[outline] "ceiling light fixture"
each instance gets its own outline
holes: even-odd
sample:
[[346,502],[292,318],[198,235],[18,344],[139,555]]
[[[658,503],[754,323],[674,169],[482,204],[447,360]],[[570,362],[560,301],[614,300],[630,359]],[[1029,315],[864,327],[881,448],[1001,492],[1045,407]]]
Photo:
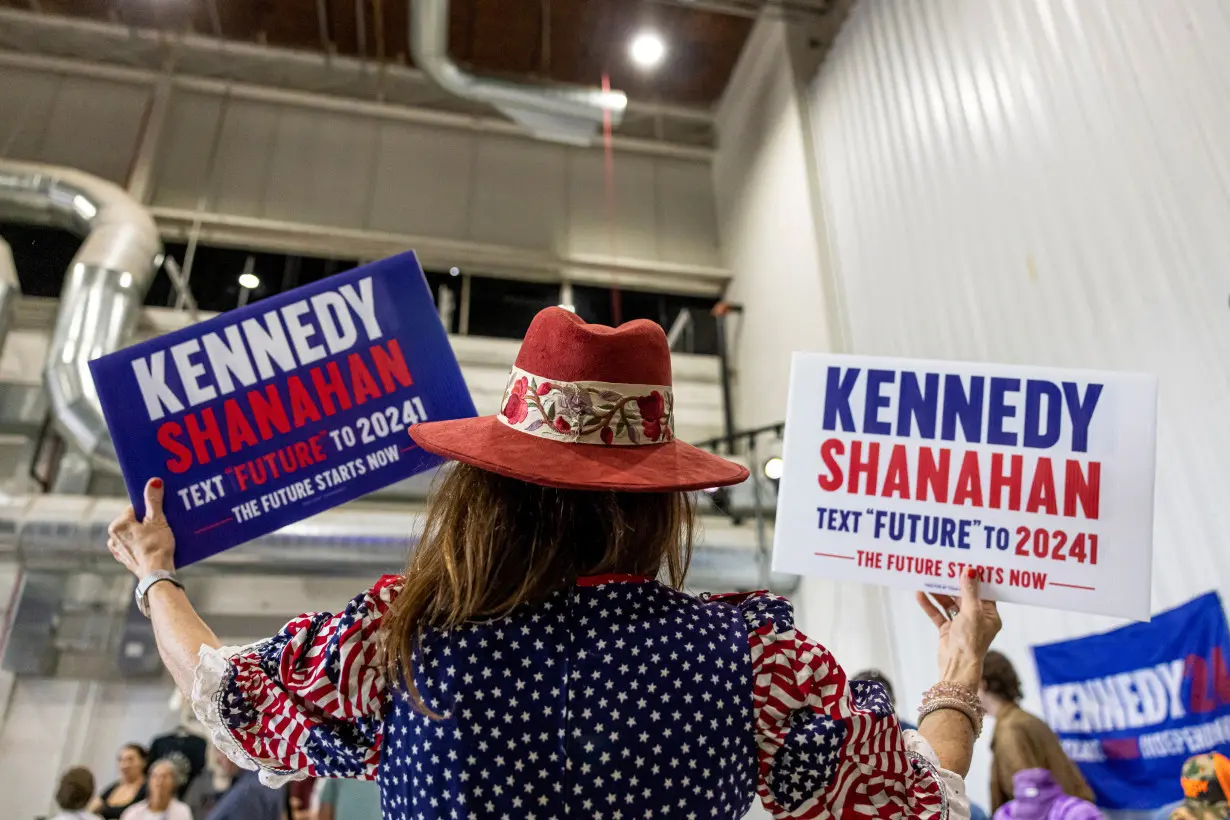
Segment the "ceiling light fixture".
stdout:
[[254,274],[250,273],[244,273],[239,276],[238,281],[239,285],[244,288],[250,290],[256,289],[260,286],[261,282],[260,278]]
[[632,39],[629,49],[629,54],[633,62],[641,68],[650,69],[659,65],[665,56],[666,46],[660,35],[655,32],[647,30],[639,33]]
[[783,463],[781,458],[775,456],[770,458],[764,463],[763,468],[765,476],[771,480],[780,480],[783,473]]

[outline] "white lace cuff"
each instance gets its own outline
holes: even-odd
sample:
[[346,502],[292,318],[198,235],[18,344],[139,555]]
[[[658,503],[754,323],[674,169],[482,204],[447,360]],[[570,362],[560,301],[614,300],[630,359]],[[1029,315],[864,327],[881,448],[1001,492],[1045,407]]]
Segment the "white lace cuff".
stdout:
[[920,762],[928,769],[939,785],[945,796],[945,806],[949,820],[971,820],[970,802],[965,790],[964,780],[960,775],[940,767],[938,758],[929,743],[915,730],[905,730],[903,734],[906,745],[907,754],[912,762]]
[[198,665],[195,672],[191,696],[193,709],[198,719],[206,729],[214,746],[236,764],[247,770],[258,771],[261,782],[271,788],[277,788],[288,782],[307,778],[308,772],[301,770],[292,770],[268,766],[250,756],[222,720],[221,705],[224,687],[235,671],[229,660],[238,655],[255,652],[259,644],[249,646],[212,648],[206,645],[200,647]]

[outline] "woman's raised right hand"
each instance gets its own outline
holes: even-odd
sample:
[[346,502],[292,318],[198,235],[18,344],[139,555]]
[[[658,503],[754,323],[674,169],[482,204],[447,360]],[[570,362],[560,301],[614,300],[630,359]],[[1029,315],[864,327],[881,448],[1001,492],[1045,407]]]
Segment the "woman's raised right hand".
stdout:
[[945,595],[934,595],[935,603],[923,592],[916,593],[917,602],[937,628],[939,636],[938,660],[940,680],[954,682],[977,689],[981,683],[983,660],[994,638],[1000,630],[1002,624],[995,602],[981,600],[979,596],[979,581],[976,569],[967,568],[961,579],[961,594],[959,598]]

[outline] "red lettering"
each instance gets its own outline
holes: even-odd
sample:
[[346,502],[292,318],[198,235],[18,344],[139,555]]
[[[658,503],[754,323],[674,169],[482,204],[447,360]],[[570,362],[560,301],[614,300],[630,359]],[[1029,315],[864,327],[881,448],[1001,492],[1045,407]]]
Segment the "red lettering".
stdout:
[[177,423],[169,420],[160,425],[157,436],[159,442],[173,457],[166,462],[167,468],[174,473],[183,473],[192,466],[192,452],[180,442],[178,437],[182,435],[182,427]]
[[1206,713],[1212,711],[1216,706],[1216,702],[1210,691],[1210,683],[1206,660],[1201,656],[1193,654],[1186,658],[1186,676],[1191,678],[1189,701],[1190,711],[1196,713]]
[[838,439],[832,438],[827,440],[821,445],[820,452],[827,474],[822,474],[818,476],[819,487],[826,492],[832,492],[840,488],[844,483],[843,471],[836,457],[844,455],[844,443]]
[[248,482],[248,467],[246,463],[235,466],[233,473],[240,492],[246,490]]
[[1099,516],[1100,484],[1100,462],[1091,462],[1087,465],[1088,475],[1082,469],[1082,464],[1076,460],[1070,459],[1066,461],[1064,500],[1064,517],[1075,517],[1077,513],[1077,502],[1079,501],[1085,517],[1092,520],[1097,520]]
[[254,445],[258,443],[256,436],[250,424],[243,413],[236,399],[232,398],[225,401],[223,407],[224,415],[226,420],[228,437],[231,452],[235,452],[247,445]]
[[1019,510],[1020,506],[1023,463],[1023,456],[1016,454],[1010,456],[1010,470],[1009,474],[1004,474],[1004,454],[997,452],[992,455],[992,472],[990,480],[990,506],[997,509],[1002,507],[1002,491],[1007,488],[1009,499],[1007,508],[1011,510]]
[[276,479],[280,477],[275,453],[268,453],[261,457],[267,463],[269,472],[273,479]]
[[907,500],[911,499],[909,483],[908,462],[906,447],[902,444],[894,444],[891,454],[884,485],[881,491],[882,497],[888,497],[895,494],[899,498]]
[[308,443],[300,441],[294,443],[293,447],[295,455],[300,465],[305,465],[314,463],[310,453]]
[[273,429],[283,434],[289,433],[291,428],[281,397],[274,385],[267,385],[264,396],[258,391],[250,391],[247,395],[250,406],[262,439],[267,440],[273,437]]
[[335,414],[334,397],[343,411],[351,408],[351,399],[342,380],[340,370],[336,362],[329,362],[325,369],[329,377],[326,381],[320,367],[311,369],[311,376],[326,416],[331,416]]
[[1230,676],[1220,645],[1215,645],[1212,650],[1211,663],[1213,667],[1214,687],[1219,703],[1224,704],[1230,704]]
[[184,419],[190,441],[194,450],[199,464],[206,464],[211,460],[206,448],[206,443],[211,445],[214,452],[214,457],[220,458],[228,454],[212,408],[205,408],[200,414],[200,424],[195,414],[188,414]]
[[378,373],[386,393],[392,392],[397,389],[394,383],[394,378],[403,387],[411,386],[413,381],[401,351],[398,341],[394,339],[388,342],[388,353],[379,345],[373,345],[370,350]]
[[972,506],[980,507],[984,505],[982,493],[980,471],[977,453],[973,451],[967,451],[963,457],[962,462],[952,503],[960,505],[968,500]]
[[950,450],[943,448],[939,450],[939,459],[938,466],[935,460],[935,451],[927,447],[921,447],[919,452],[918,479],[916,484],[917,500],[927,501],[929,493],[938,503],[947,503],[948,497],[950,458]]
[[309,439],[313,458],[317,461],[323,461],[326,457],[325,453],[322,447],[322,441],[326,434],[322,433]]
[[359,353],[351,353],[347,360],[352,382],[352,391],[354,395],[354,401],[356,405],[361,405],[371,398],[378,398],[383,395]]
[[1057,515],[1056,495],[1051,460],[1046,457],[1038,458],[1026,506],[1026,512],[1036,512],[1040,509],[1051,515]]
[[289,390],[293,421],[293,425],[297,428],[303,426],[306,420],[321,421],[321,415],[311,398],[304,385],[298,376],[292,375],[287,379],[287,386]]
[[862,460],[862,441],[856,440],[852,442],[849,466],[848,493],[858,493],[859,476],[866,473],[865,492],[869,495],[875,495],[878,475],[879,442],[868,442],[868,460]]
[[251,475],[252,480],[255,484],[262,485],[267,481],[267,476],[265,468],[261,461],[259,459],[247,462]]

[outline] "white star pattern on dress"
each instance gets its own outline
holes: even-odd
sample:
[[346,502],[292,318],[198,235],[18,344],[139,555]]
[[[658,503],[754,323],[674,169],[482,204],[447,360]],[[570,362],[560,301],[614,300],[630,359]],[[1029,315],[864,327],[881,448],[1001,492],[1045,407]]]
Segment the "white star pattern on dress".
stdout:
[[386,818],[494,818],[623,820],[684,817],[737,818],[747,811],[755,789],[755,758],[746,628],[736,608],[701,601],[651,582],[581,586],[557,594],[539,607],[495,624],[476,625],[424,638],[415,681],[430,708],[448,718],[438,723],[416,712],[404,698],[398,698],[386,718],[387,749],[381,771]]
[[213,690],[201,689],[206,723],[240,748],[227,750],[243,764],[256,763],[277,775],[377,778],[381,786],[384,820],[675,820],[738,820],[758,793],[776,818],[870,817],[944,819],[948,797],[933,766],[906,746],[886,695],[876,683],[847,684],[844,672],[828,652],[795,630],[790,602],[764,592],[697,599],[654,582],[620,576],[584,580],[504,619],[425,635],[416,656],[415,685],[439,721],[415,711],[402,691],[389,686],[377,657],[380,621],[401,588],[400,578],[387,577],[337,615],[306,615],[292,621],[277,637],[251,647],[219,650],[225,668]]

